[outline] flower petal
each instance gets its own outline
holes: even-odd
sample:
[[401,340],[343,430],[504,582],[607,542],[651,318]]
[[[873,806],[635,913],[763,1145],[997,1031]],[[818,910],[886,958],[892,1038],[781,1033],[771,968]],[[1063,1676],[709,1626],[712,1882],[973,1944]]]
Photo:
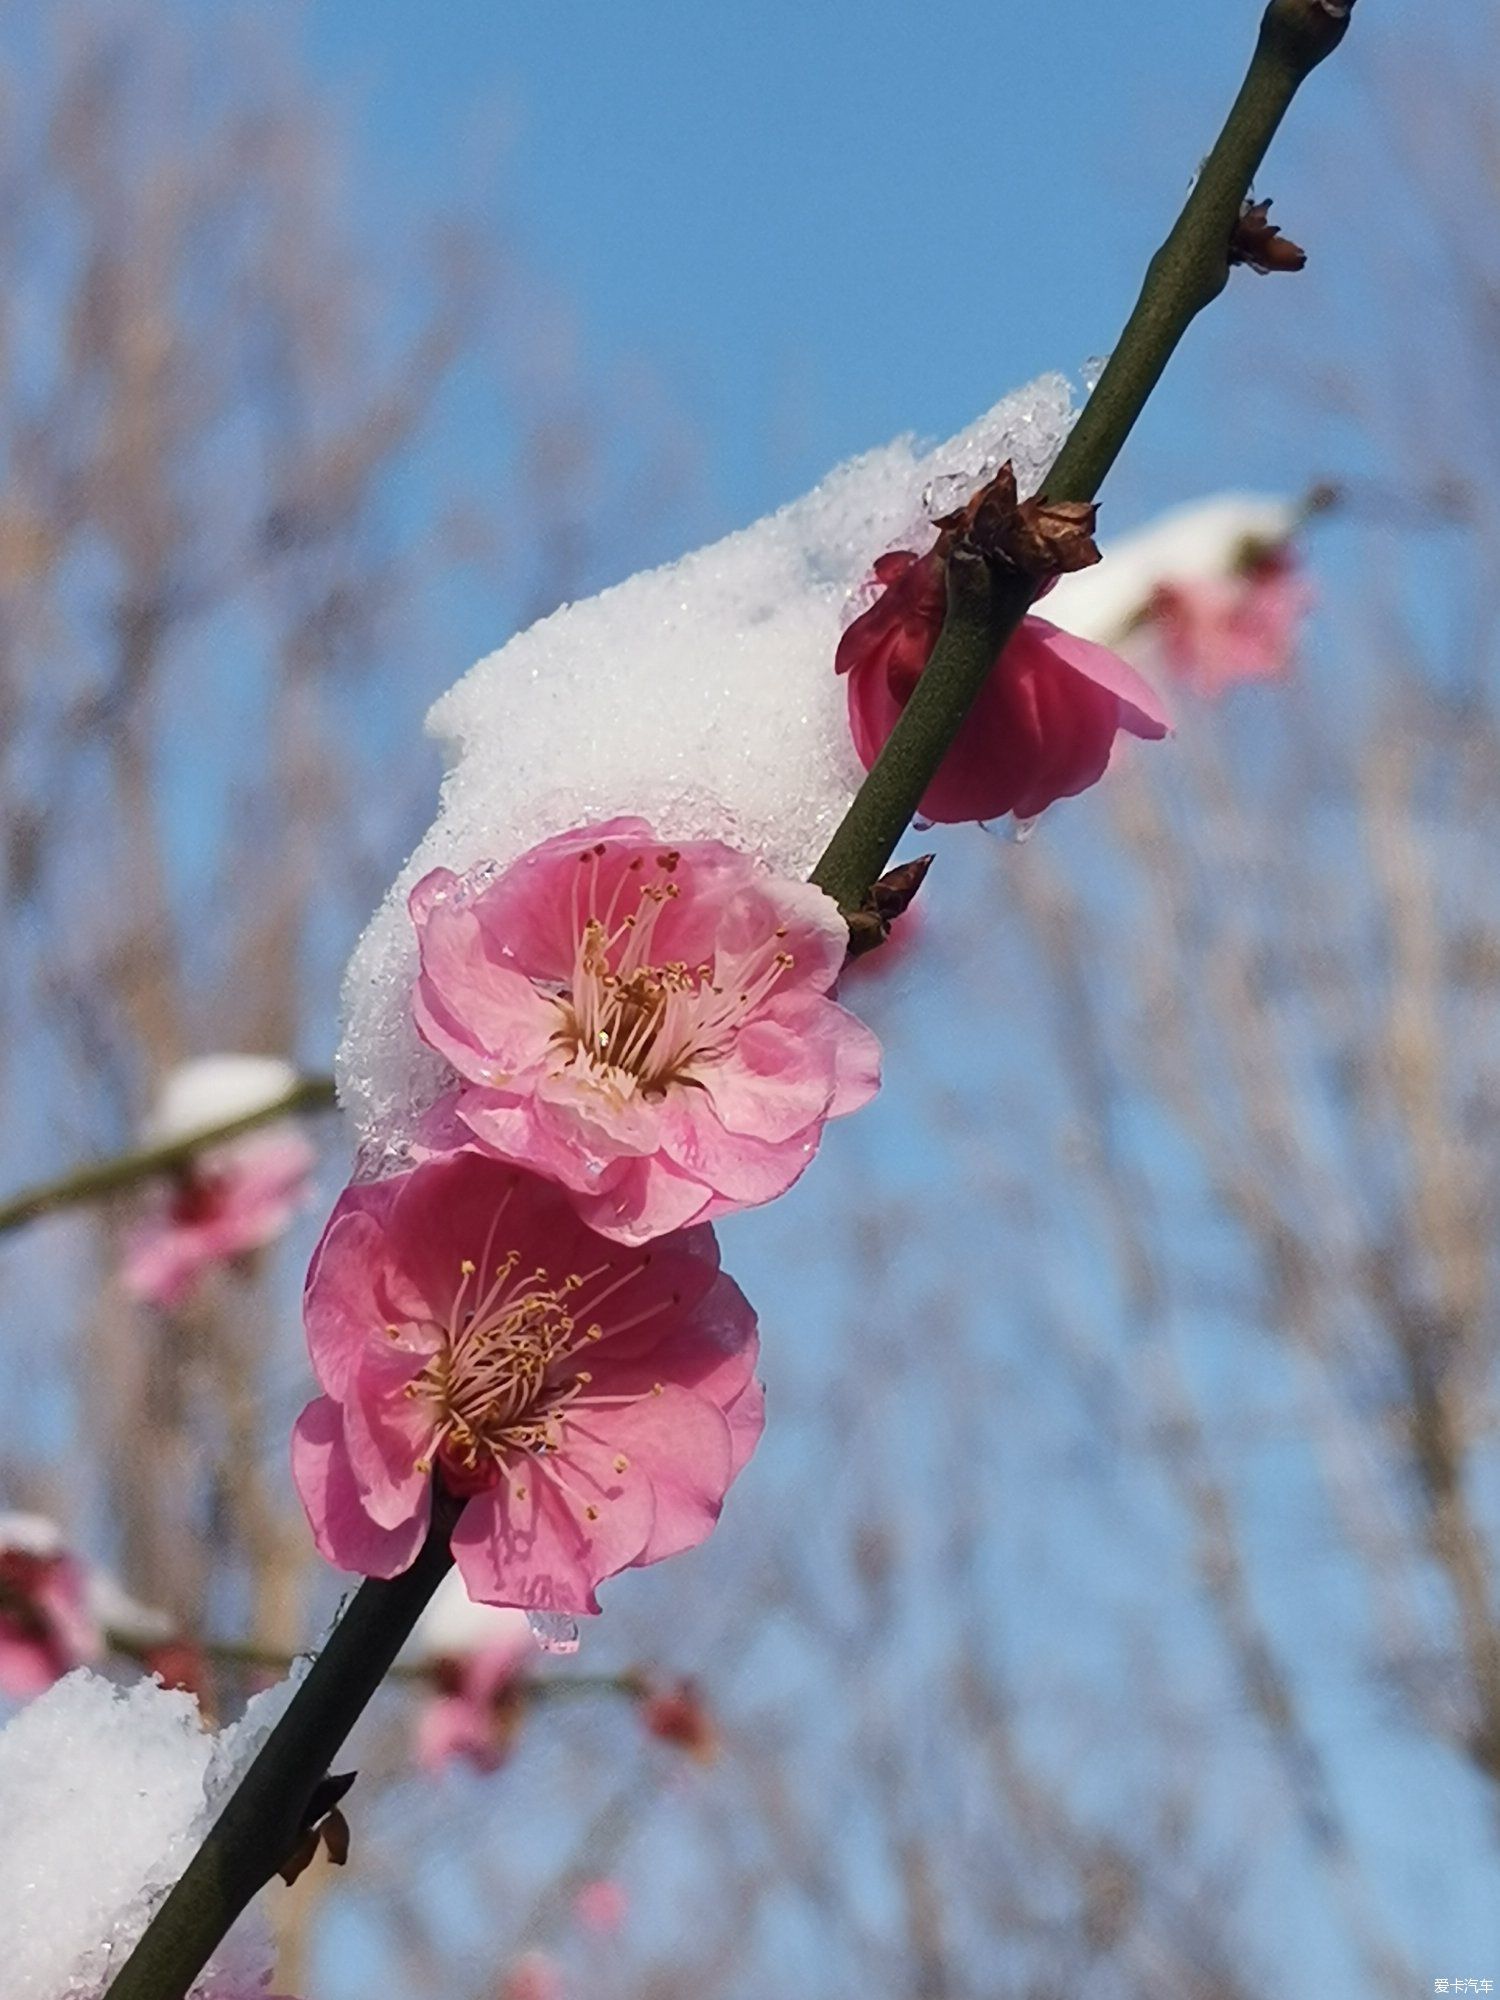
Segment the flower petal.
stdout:
[[321,1555],[337,1568],[369,1576],[391,1577],[408,1568],[421,1547],[429,1525],[430,1501],[427,1497],[409,1520],[393,1528],[382,1528],[372,1522],[362,1506],[344,1444],[338,1405],[325,1395],[308,1404],[294,1427],[291,1450],[292,1474]]
[[1128,661],[1109,648],[1063,631],[1042,618],[1030,617],[1025,623],[1037,629],[1055,658],[1117,697],[1125,711],[1121,724],[1137,737],[1160,741],[1172,732],[1171,716],[1159,695]]

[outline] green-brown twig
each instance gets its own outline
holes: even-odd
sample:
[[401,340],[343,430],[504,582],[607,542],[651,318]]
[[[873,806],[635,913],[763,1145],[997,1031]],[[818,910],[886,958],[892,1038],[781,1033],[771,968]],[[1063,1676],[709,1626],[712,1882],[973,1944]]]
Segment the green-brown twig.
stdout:
[[[391,1581],[363,1585],[269,1742],[111,1987],[107,2000],[184,2000],[194,1977],[250,1897],[270,1878],[295,1838],[308,1800],[448,1565],[446,1542],[436,1533],[413,1570]],[[1244,87],[1174,229],[1149,268],[1142,294],[1108,367],[1045,484],[1053,499],[1093,499],[1187,327],[1227,282],[1229,242],[1255,172],[1298,87],[1343,38],[1351,0],[1270,0]],[[820,861],[813,879],[848,910],[857,910],[884,868],[994,660],[1028,608],[1034,586],[1024,579],[995,581],[981,565],[955,561],[950,570],[949,611],[936,649],[893,733]]]
[[163,1177],[178,1171],[206,1148],[232,1140],[265,1124],[293,1115],[331,1108],[335,1102],[335,1085],[330,1077],[303,1078],[281,1098],[240,1117],[166,1143],[139,1148],[81,1168],[18,1194],[0,1204],[0,1235],[39,1217],[114,1194],[150,1179]]

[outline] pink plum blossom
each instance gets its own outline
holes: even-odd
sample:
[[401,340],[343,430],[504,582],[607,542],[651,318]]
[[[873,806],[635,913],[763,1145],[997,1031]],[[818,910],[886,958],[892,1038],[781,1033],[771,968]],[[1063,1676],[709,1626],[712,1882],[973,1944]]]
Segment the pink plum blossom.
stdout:
[[[1083,792],[1104,775],[1118,731],[1156,740],[1170,732],[1167,716],[1154,692],[1133,667],[1107,648],[1061,631],[1041,618],[1028,616],[999,657],[920,803],[921,816],[933,822],[989,821],[1010,813],[1029,820],[1057,800]],[[930,659],[946,614],[946,570],[936,548],[925,555],[900,550],[879,558],[874,571],[882,593],[844,632],[835,657],[835,671],[848,677],[848,712],[855,748],[867,769],[873,765]]]
[[[165,1309],[181,1303],[207,1269],[240,1259],[275,1242],[307,1198],[315,1154],[310,1142],[289,1122],[279,1121],[197,1153],[165,1184],[152,1208],[127,1239],[121,1282],[132,1296]],[[148,1144],[164,1144],[191,1137],[280,1102],[296,1084],[297,1073],[281,1059],[228,1054],[195,1059],[168,1074],[143,1136]]]
[[439,868],[419,881],[409,900],[422,958],[412,1003],[418,1032],[458,1071],[459,1085],[444,1111],[456,1138],[557,1181],[592,1228],[623,1242],[636,1243],[776,1197],[792,1185],[815,1153],[826,1120],[859,1109],[878,1088],[879,1048],[871,1033],[828,996],[845,958],[848,931],[834,902],[814,887],[775,877],[755,860],[715,840],[667,845],[641,819],[621,818],[549,839],[481,887]]
[[628,1913],[628,1899],[625,1891],[619,1882],[609,1878],[602,1878],[583,1883],[575,1894],[573,1905],[574,1914],[581,1926],[597,1934],[606,1935],[617,1931],[622,1927]]
[[0,1515],[0,1692],[14,1699],[26,1699],[41,1693],[75,1667],[100,1656],[102,1636],[87,1607],[87,1575],[82,1564],[65,1549],[55,1524],[36,1515]]
[[1272,496],[1227,492],[1191,502],[1106,545],[1100,564],[1059,579],[1049,602],[1049,616],[1068,631],[1137,656],[1159,658],[1165,670],[1207,698],[1238,682],[1280,677],[1290,670],[1303,621],[1315,598],[1304,569],[1299,535],[1309,519],[1333,502],[1329,492],[1317,492],[1300,502]]
[[313,1366],[325,1393],[306,1408],[293,1435],[293,1473],[321,1551],[335,1565],[369,1575],[393,1576],[414,1560],[429,1526],[434,1482],[466,1502],[451,1539],[458,1567],[474,1600],[571,1615],[599,1610],[594,1587],[607,1577],[693,1547],[708,1535],[763,1426],[755,1318],[739,1290],[720,1270],[712,1231],[696,1227],[642,1248],[607,1241],[589,1230],[563,1192],[538,1177],[475,1152],[460,1152],[342,1194],[311,1264],[304,1305]]
[[139,1300],[165,1308],[180,1304],[206,1270],[243,1257],[276,1241],[304,1201],[315,1156],[311,1145],[297,1133],[252,1135],[201,1154],[178,1176],[154,1214],[139,1224],[129,1237],[121,1277],[126,1290]]
[[421,1615],[400,1658],[408,1668],[424,1673],[434,1691],[421,1703],[415,1730],[415,1754],[418,1764],[430,1770],[460,1758],[487,1772],[504,1763],[523,1715],[516,1684],[528,1662],[536,1658],[538,1649],[527,1614],[522,1610],[472,1602],[459,1573],[450,1571]]
[[459,1758],[488,1773],[498,1769],[506,1759],[522,1715],[515,1693],[517,1679],[537,1651],[526,1613],[516,1608],[480,1607],[490,1629],[465,1646],[439,1652],[424,1663],[436,1690],[422,1705],[416,1726],[415,1754],[418,1764],[431,1771]]
[[526,1953],[514,1963],[500,1990],[499,2000],[562,2000],[564,1987],[560,1970],[551,1956],[539,1951]]
[[523,1655],[498,1648],[463,1661],[437,1663],[433,1670],[437,1691],[422,1707],[415,1730],[415,1759],[423,1769],[436,1770],[459,1759],[486,1773],[497,1771],[508,1757],[523,1713],[514,1690]]
[[1170,670],[1202,696],[1214,697],[1235,683],[1284,677],[1290,670],[1303,622],[1315,598],[1290,546],[1255,552],[1227,576],[1162,582],[1148,607],[1145,621],[1159,638],[1163,659]]

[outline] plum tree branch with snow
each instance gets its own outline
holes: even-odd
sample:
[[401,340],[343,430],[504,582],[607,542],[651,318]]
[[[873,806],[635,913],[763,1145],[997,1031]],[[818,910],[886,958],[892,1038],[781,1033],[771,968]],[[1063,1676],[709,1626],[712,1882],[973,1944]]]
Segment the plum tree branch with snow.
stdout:
[[335,1108],[335,1087],[330,1077],[304,1077],[283,1094],[246,1113],[208,1125],[183,1136],[143,1146],[73,1170],[57,1179],[28,1188],[0,1203],[0,1235],[44,1216],[92,1202],[147,1182],[167,1178],[190,1165],[198,1155],[296,1115]]
[[[1141,294],[1106,368],[1044,483],[1043,496],[1059,503],[1095,499],[1189,325],[1222,293],[1230,274],[1230,244],[1255,175],[1301,83],[1336,49],[1348,27],[1353,0],[1273,0],[1263,19],[1257,46],[1242,89],[1173,229],[1148,268]],[[876,762],[813,872],[812,879],[850,912],[858,910],[885,867],[1001,650],[1015,634],[1035,597],[1038,584],[1031,577],[997,573],[978,557],[950,563],[948,613],[936,649]]]
[[[181,2000],[238,1915],[282,1864],[304,1830],[310,1804],[341,1746],[453,1559],[449,1542],[463,1506],[438,1495],[421,1551],[401,1574],[365,1581],[233,1797],[108,1990],[111,2000]],[[1174,228],[1148,269],[1142,292],[1111,361],[1044,484],[1046,500],[1092,502],[1186,330],[1228,282],[1230,244],[1255,172],[1300,86],[1342,40],[1354,0],[1271,0],[1242,90]],[[849,913],[858,912],[903,834],[1000,652],[1017,630],[1038,589],[1037,578],[1005,573],[968,551],[949,563],[947,613],[938,643],[898,721],[817,866],[812,881]],[[305,1437],[308,1451],[331,1450],[336,1410],[328,1409]],[[368,1533],[396,1534],[396,1512]],[[401,1515],[400,1534],[410,1533],[410,1516]]]

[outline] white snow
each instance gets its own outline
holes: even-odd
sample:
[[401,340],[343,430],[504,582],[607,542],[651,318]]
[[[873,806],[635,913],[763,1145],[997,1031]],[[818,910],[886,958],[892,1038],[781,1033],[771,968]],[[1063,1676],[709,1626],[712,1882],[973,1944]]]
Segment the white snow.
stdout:
[[448,763],[438,817],[358,944],[345,979],[345,1029],[338,1064],[341,1093],[375,1166],[393,1158],[440,1087],[441,1069],[417,1044],[406,1004],[416,956],[404,899],[413,883],[436,864],[462,872],[488,861],[502,866],[551,833],[620,813],[643,814],[665,838],[721,837],[795,876],[809,872],[863,776],[847,732],[844,690],[832,668],[837,639],[877,556],[894,548],[930,545],[932,515],[949,509],[1010,458],[1024,492],[1034,491],[1072,420],[1068,385],[1050,376],[1014,393],[953,441],[925,453],[905,438],[839,468],[808,496],[716,544],[554,613],[481,662],[432,708],[427,727],[443,742]]
[[225,1053],[193,1059],[173,1069],[165,1078],[142,1134],[148,1144],[168,1144],[244,1117],[282,1101],[299,1081],[296,1070],[281,1058]]
[[[205,1728],[192,1697],[144,1679],[122,1688],[82,1668],[19,1711],[0,1733],[0,2000],[92,2000],[123,1961],[162,1895],[182,1870],[222,1802],[228,1785],[288,1697],[285,1683],[252,1703],[241,1722],[217,1734]],[[196,2000],[221,2000],[258,1991],[272,1969],[268,1932],[254,1909],[241,1921],[193,1992]]]
[[22,1512],[0,1512],[0,1550],[8,1549],[39,1558],[46,1558],[62,1554],[66,1547],[60,1527],[48,1517]]
[[1232,575],[1249,547],[1278,547],[1292,538],[1304,511],[1296,502],[1273,496],[1228,492],[1169,511],[1138,531],[1101,544],[1103,561],[1093,567],[1062,577],[1038,608],[1044,618],[1079,637],[1118,647],[1145,613],[1157,589],[1166,582],[1188,583],[1217,580]]
[[528,1615],[524,1610],[480,1604],[471,1600],[457,1569],[450,1571],[419,1618],[400,1656],[403,1662],[416,1666],[440,1659],[462,1659],[494,1649],[514,1647],[518,1652],[532,1637]]

